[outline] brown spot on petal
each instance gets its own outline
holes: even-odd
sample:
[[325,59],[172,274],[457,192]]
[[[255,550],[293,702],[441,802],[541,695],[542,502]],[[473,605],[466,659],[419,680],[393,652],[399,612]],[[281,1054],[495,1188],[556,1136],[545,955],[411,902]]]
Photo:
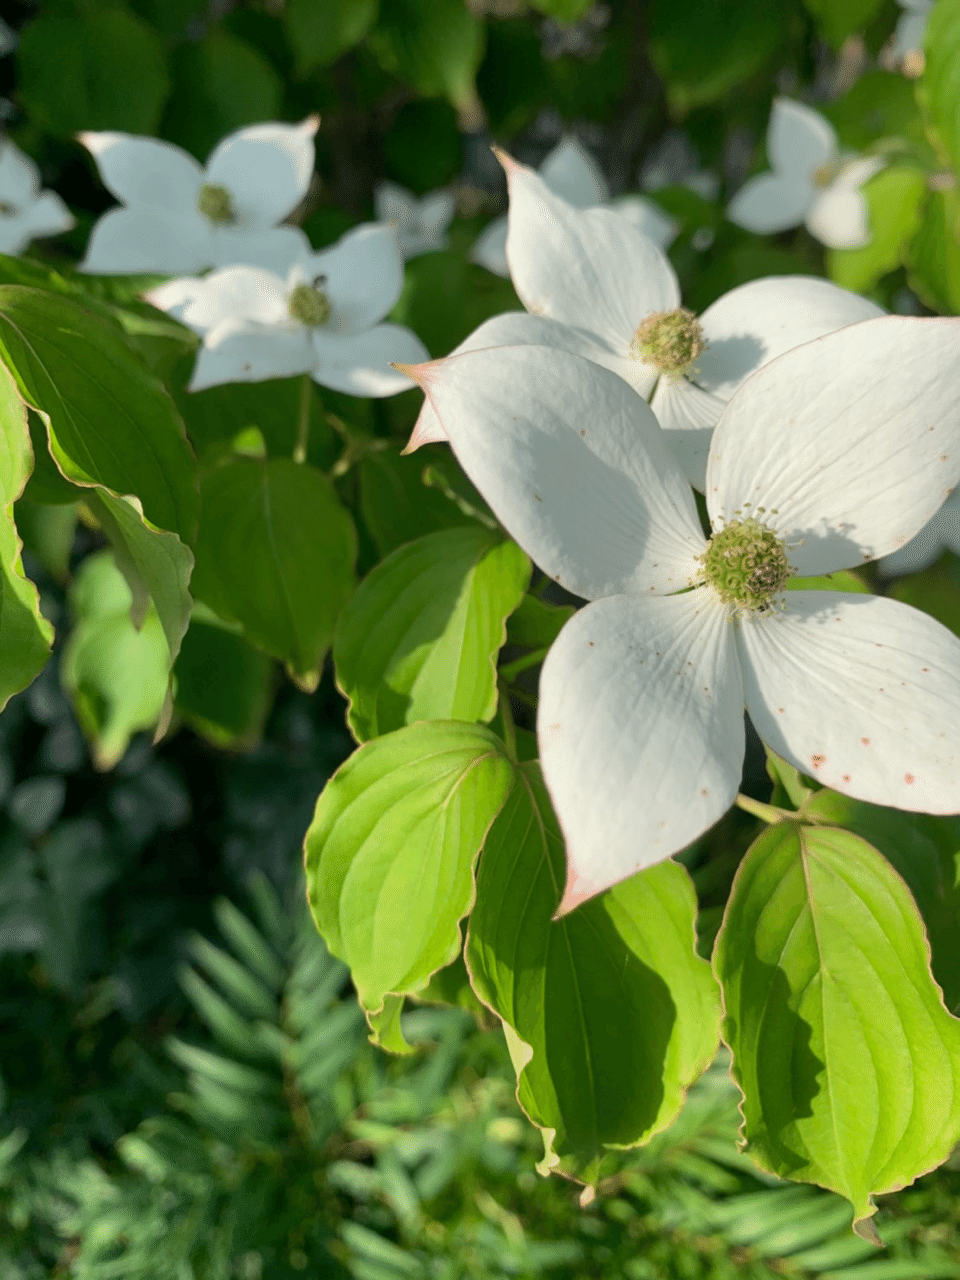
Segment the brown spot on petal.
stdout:
[[904,780],[906,784],[911,785],[915,782],[915,776],[907,772],[904,776]]
[[811,756],[811,762],[814,768],[817,769],[825,762],[825,756],[821,754],[815,754]]
[[595,642],[591,641],[588,641],[588,646],[592,648],[593,647],[595,647]]
[[843,775],[842,776],[842,780],[847,783],[849,783],[851,779],[849,774],[845,774]]
[[705,797],[709,795],[709,790],[706,788],[701,788],[700,793],[701,796]]
[[862,737],[860,742],[864,745],[870,745],[870,739],[867,737]]
[[781,707],[778,708],[778,713],[782,714],[785,713],[785,708]]

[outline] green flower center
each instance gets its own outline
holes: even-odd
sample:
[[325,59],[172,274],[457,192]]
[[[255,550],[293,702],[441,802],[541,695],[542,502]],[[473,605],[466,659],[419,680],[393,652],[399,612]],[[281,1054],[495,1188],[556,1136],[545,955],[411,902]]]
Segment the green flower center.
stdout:
[[291,318],[300,322],[309,327],[317,327],[326,323],[331,313],[330,303],[325,293],[319,289],[305,283],[295,285],[288,298],[288,312]]
[[844,166],[840,161],[829,161],[819,166],[812,171],[811,178],[814,186],[822,191],[828,189],[840,175],[843,170]]
[[678,308],[672,311],[652,313],[637,327],[631,346],[631,355],[653,365],[667,376],[678,377],[684,373],[703,352],[707,346],[700,323],[692,312],[684,308]]
[[769,610],[772,597],[782,589],[793,571],[788,559],[783,541],[753,516],[726,525],[712,538],[700,559],[703,569],[703,581],[714,590],[721,602],[755,612]]
[[231,194],[225,187],[214,184],[204,184],[199,190],[197,204],[199,210],[210,222],[220,225],[229,224],[236,221]]

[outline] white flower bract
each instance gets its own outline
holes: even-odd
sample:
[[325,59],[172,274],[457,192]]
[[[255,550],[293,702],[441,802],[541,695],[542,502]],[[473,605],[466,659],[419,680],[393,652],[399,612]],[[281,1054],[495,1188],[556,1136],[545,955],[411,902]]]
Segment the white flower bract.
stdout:
[[780,97],[773,104],[767,137],[767,152],[773,171],[749,178],[727,207],[730,220],[746,229],[763,234],[781,231],[804,223],[812,235],[830,248],[857,248],[870,242],[866,201],[860,188],[884,166],[879,157],[842,157],[834,128],[822,115],[806,105]]
[[[867,320],[791,350],[757,371],[729,401],[711,440],[705,497],[715,541],[706,543],[691,494],[649,407],[611,372],[567,352],[528,346],[469,352],[413,370],[445,427],[460,463],[510,533],[552,579],[591,601],[568,622],[546,657],[541,677],[537,728],[542,766],[567,843],[568,879],[561,912],[688,844],[721,817],[737,793],[744,747],[744,706],[761,737],[778,755],[833,789],[870,802],[932,813],[960,813],[960,640],[926,615],[889,599],[827,591],[780,590],[782,553],[797,576],[817,576],[861,564],[903,546],[931,516],[960,478],[960,411],[950,378],[960,356],[960,321],[896,317]],[[726,549],[729,528],[754,557],[731,553],[733,575],[770,599],[757,608],[733,604],[720,589],[707,550]]]
[[960,488],[957,488],[950,496],[929,522],[903,547],[878,561],[877,567],[882,576],[889,577],[917,572],[934,563],[945,549],[960,557]]
[[0,141],[0,253],[17,257],[33,239],[65,232],[74,226],[75,220],[60,197],[53,192],[41,190],[39,171],[35,163],[10,141]]
[[374,194],[374,204],[377,221],[396,223],[399,246],[405,259],[448,247],[449,239],[446,232],[455,210],[454,198],[450,190],[440,189],[429,193],[420,198],[398,185],[385,181],[378,185]]
[[334,246],[318,254],[299,255],[281,274],[258,267],[241,265],[219,269],[202,278],[186,277],[171,280],[147,293],[144,297],[204,338],[188,389],[195,391],[227,382],[259,381],[308,373],[320,384],[349,394],[376,397],[390,396],[411,386],[409,379],[391,365],[420,361],[428,355],[420,340],[408,328],[380,322],[399,297],[403,268],[394,227],[368,223],[345,234]]
[[[654,202],[639,196],[624,195],[611,201],[608,184],[596,161],[575,138],[569,137],[562,140],[545,158],[537,173],[548,189],[575,208],[582,209],[608,204],[662,248],[666,249],[675,238],[679,229],[677,223]],[[500,276],[507,277],[510,273],[506,249],[509,218],[502,216],[491,221],[478,238],[471,251],[471,260]]]
[[94,226],[80,270],[92,273],[190,273],[240,263],[281,271],[294,255],[310,253],[310,245],[300,228],[277,225],[294,210],[306,194],[314,168],[314,138],[320,119],[314,115],[297,124],[267,123],[242,128],[220,141],[204,167],[179,147],[156,139],[113,132],[83,133],[78,137],[95,158],[102,182],[122,204],[104,214]]
[[[508,252],[514,286],[529,315],[512,313],[487,320],[456,351],[525,343],[554,346],[582,355],[617,373],[650,403],[688,480],[702,491],[711,432],[725,404],[751,373],[786,350],[849,324],[883,314],[874,303],[819,278],[770,277],[740,285],[711,304],[697,320],[706,346],[689,368],[665,372],[646,358],[638,340],[643,323],[658,313],[676,313],[681,301],[677,278],[664,252],[645,235],[606,208],[576,209],[551,191],[540,175],[504,156],[510,192]],[[420,414],[408,450],[446,437],[429,403]]]

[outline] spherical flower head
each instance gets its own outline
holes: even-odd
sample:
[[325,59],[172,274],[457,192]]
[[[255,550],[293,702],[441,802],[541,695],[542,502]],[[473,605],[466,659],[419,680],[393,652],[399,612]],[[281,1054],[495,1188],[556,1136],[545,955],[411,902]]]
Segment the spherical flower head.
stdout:
[[295,286],[288,297],[288,309],[290,317],[308,327],[320,327],[329,320],[331,313],[330,303],[325,293],[314,285],[300,283]]
[[770,610],[772,598],[781,591],[792,572],[783,540],[753,516],[727,524],[711,538],[706,550],[700,558],[704,582],[713,589],[721,603],[733,605],[740,611],[765,612]]
[[681,307],[670,311],[655,312],[642,321],[636,330],[631,348],[631,354],[654,366],[669,377],[677,378],[684,374],[707,347],[701,325],[695,315],[687,309]]
[[197,206],[201,214],[210,222],[215,225],[228,225],[236,222],[236,216],[231,195],[228,189],[221,185],[208,183],[201,186],[198,193]]

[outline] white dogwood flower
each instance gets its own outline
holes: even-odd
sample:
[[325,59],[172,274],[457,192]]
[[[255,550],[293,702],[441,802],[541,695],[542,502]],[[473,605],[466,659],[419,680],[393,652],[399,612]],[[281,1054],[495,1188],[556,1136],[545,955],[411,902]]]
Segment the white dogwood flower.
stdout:
[[869,243],[867,204],[860,188],[884,166],[881,157],[841,157],[837,136],[831,124],[813,108],[786,98],[775,99],[767,135],[767,152],[773,171],[749,178],[728,207],[728,218],[739,226],[763,234],[781,231],[804,223],[812,235],[830,248],[857,248]]
[[[653,202],[639,196],[621,196],[611,202],[608,184],[596,161],[575,138],[569,137],[562,140],[546,157],[537,172],[548,189],[575,208],[582,209],[608,204],[662,248],[666,249],[678,233],[679,225]],[[510,275],[507,254],[508,216],[502,216],[491,221],[478,238],[471,251],[471,260],[504,278]]]
[[35,163],[10,141],[0,142],[0,253],[15,256],[21,254],[32,239],[65,232],[75,226],[75,220],[60,197],[52,191],[41,191],[39,171]]
[[[521,343],[548,345],[580,354],[618,373],[652,406],[689,481],[703,490],[711,432],[725,404],[751,373],[786,350],[841,327],[883,314],[874,303],[824,280],[804,277],[771,277],[746,283],[725,294],[697,317],[682,307],[679,286],[670,262],[654,242],[607,209],[576,210],[550,190],[541,176],[503,155],[510,191],[508,252],[514,286],[529,315],[510,313],[487,320],[457,351]],[[444,438],[443,429],[428,403],[422,410],[407,450]]]
[[929,522],[904,546],[879,560],[877,566],[880,573],[887,578],[917,572],[930,565],[947,549],[960,557],[960,489],[956,489]]
[[320,118],[312,115],[299,124],[266,123],[243,128],[220,141],[204,168],[183,149],[156,139],[114,132],[82,133],[78,137],[95,158],[102,182],[123,205],[108,211],[95,224],[80,270],[92,273],[191,273],[217,266],[244,263],[278,270],[295,255],[310,253],[310,245],[300,228],[277,225],[295,209],[307,192],[315,162],[314,138]]
[[449,241],[446,232],[455,210],[454,198],[449,190],[439,189],[419,198],[409,191],[393,183],[384,181],[375,189],[374,204],[377,221],[396,223],[400,249],[405,259],[448,247]]
[[320,384],[349,394],[374,397],[388,396],[409,388],[410,380],[391,365],[427,358],[423,344],[408,328],[380,322],[397,300],[402,284],[403,267],[394,227],[370,223],[350,231],[328,250],[297,258],[282,275],[261,268],[244,265],[222,268],[202,278],[188,277],[169,281],[146,294],[145,298],[204,338],[188,389],[195,391],[223,383],[257,381],[308,373]]
[[960,639],[925,614],[890,599],[817,590],[784,591],[790,576],[821,576],[893,551],[922,527],[960,477],[960,413],[952,378],[960,356],[960,322],[895,316],[866,321],[796,348],[763,367],[733,396],[713,434],[705,497],[713,532],[705,538],[689,486],[666,447],[650,408],[611,372],[567,352],[529,347],[471,352],[409,370],[433,402],[461,465],[509,532],[551,578],[590,602],[563,627],[542,668],[537,728],[542,766],[567,843],[568,877],[561,912],[685,846],[713,824],[736,798],[744,751],[744,706],[761,738],[782,758],[839,792],[870,802],[930,813],[960,813]]

